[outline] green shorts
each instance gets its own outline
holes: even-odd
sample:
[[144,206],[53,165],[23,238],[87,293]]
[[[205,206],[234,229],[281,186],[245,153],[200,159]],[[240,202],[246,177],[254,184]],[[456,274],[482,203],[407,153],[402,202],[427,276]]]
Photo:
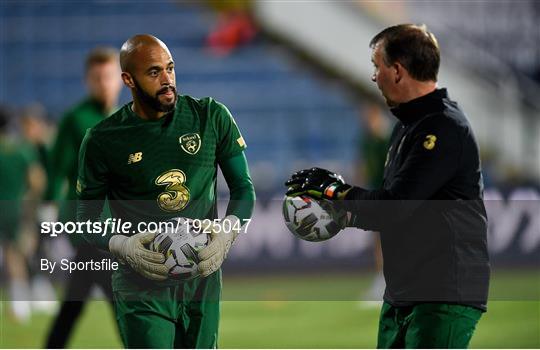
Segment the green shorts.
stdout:
[[114,290],[114,304],[116,317],[121,337],[126,348],[217,348],[220,308],[219,301],[221,294],[221,270],[205,278],[200,278],[170,286],[150,288],[142,288],[134,284],[131,290]]
[[377,348],[467,348],[477,324],[482,314],[480,310],[469,306],[446,304],[429,303],[406,307],[394,307],[385,302],[382,307],[379,324]]

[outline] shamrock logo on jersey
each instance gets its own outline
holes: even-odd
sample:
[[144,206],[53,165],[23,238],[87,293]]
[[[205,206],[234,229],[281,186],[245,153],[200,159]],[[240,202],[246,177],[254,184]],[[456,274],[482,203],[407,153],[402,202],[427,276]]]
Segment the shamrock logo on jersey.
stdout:
[[188,133],[190,134],[186,134],[179,137],[179,142],[181,146],[181,147],[185,152],[189,154],[194,155],[200,150],[201,144],[201,139],[199,134],[197,133]]

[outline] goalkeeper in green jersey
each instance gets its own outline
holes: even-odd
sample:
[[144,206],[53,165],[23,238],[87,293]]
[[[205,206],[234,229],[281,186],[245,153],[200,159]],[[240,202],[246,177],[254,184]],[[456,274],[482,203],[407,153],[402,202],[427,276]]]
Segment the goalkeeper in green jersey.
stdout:
[[[230,191],[230,198],[225,219],[241,224],[251,217],[255,196],[244,152],[246,145],[233,118],[227,108],[211,98],[197,99],[176,93],[175,64],[166,44],[151,35],[137,35],[124,42],[120,55],[123,82],[131,90],[133,101],[88,131],[80,150],[77,190],[79,198],[78,221],[96,220],[107,197],[113,216],[131,222],[135,229],[140,222],[168,220],[173,217],[184,217],[196,219],[217,219],[216,193],[217,165],[221,169]],[[154,237],[153,233],[135,231],[131,234],[100,235],[87,233],[86,238],[94,244],[108,250],[124,263],[113,274],[113,286],[116,317],[123,342],[126,347],[149,348],[216,348],[221,288],[221,265],[239,231],[213,226],[209,245],[199,252],[201,276],[189,281],[167,280],[168,274],[163,255],[146,249],[147,245]]]

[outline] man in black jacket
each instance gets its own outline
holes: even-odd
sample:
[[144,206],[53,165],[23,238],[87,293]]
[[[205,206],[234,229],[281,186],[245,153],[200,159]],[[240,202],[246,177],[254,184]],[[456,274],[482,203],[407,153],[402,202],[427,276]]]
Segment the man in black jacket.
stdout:
[[333,201],[335,206],[348,212],[348,226],[380,231],[384,263],[384,273],[387,286],[379,324],[378,348],[430,348],[467,347],[481,314],[486,311],[490,269],[487,248],[487,220],[483,200],[483,187],[478,146],[465,115],[455,102],[450,100],[446,89],[437,89],[437,77],[440,61],[440,51],[435,37],[423,26],[405,24],[387,28],[373,38],[369,46],[373,49],[372,59],[375,69],[372,79],[377,85],[398,122],[393,131],[384,171],[384,181],[381,189],[370,191],[346,184],[341,176],[325,169],[313,168],[296,172],[287,182],[289,196],[302,194]]

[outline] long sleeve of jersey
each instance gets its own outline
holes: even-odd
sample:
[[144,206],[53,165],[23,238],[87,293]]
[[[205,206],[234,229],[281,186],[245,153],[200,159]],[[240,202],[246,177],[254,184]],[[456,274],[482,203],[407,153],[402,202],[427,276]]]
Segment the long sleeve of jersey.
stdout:
[[227,210],[227,215],[236,215],[244,224],[244,220],[251,218],[255,201],[255,193],[253,184],[249,172],[247,161],[243,151],[242,153],[222,161],[219,164],[230,191],[230,198]]
[[[104,152],[92,137],[91,129],[86,135],[81,145],[79,156],[79,167],[77,185],[78,204],[77,207],[77,220],[80,222],[85,222],[89,220],[92,222],[98,221],[102,212],[105,199],[107,192],[107,185],[108,169],[101,156]],[[101,248],[108,250],[108,243],[110,235],[103,236],[100,234],[87,232],[83,236],[88,242]]]
[[230,199],[227,210],[227,215],[235,215],[242,221],[251,217],[253,210],[255,198],[255,194],[253,184],[249,173],[247,161],[244,152],[247,146],[233,117],[227,107],[217,101],[212,101],[211,109],[215,114],[213,119],[217,137],[216,158],[224,176],[230,191]]
[[436,198],[435,194],[439,193],[443,186],[447,187],[453,185],[451,181],[455,176],[466,155],[463,154],[464,140],[461,130],[451,123],[440,122],[436,116],[422,122],[411,131],[403,133],[398,132],[394,134],[385,172],[385,182],[383,188],[379,190],[368,190],[358,187],[353,187],[339,205],[354,214],[351,225],[366,229],[379,230],[384,229],[387,225],[407,219],[424,200],[431,199],[450,199],[452,197]]

